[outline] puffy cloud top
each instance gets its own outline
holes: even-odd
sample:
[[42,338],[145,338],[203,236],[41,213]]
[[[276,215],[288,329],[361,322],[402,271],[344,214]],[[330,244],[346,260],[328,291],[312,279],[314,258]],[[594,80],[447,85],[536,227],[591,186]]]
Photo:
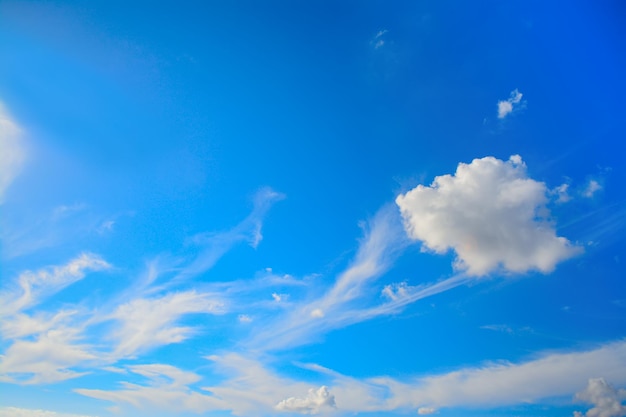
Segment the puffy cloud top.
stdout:
[[317,414],[322,407],[335,407],[335,400],[333,395],[331,394],[326,386],[321,386],[318,390],[310,389],[306,398],[291,397],[281,401],[276,405],[276,409],[282,411],[295,412],[305,414]]
[[510,97],[507,99],[498,101],[498,119],[504,119],[508,115],[514,111],[520,105],[523,95],[517,88],[510,93]]
[[441,254],[451,249],[456,253],[455,268],[474,276],[482,276],[498,270],[513,273],[523,273],[533,269],[546,273],[551,272],[557,263],[578,254],[582,249],[571,244],[567,239],[557,236],[553,226],[546,217],[550,214],[545,206],[547,189],[544,183],[533,180],[527,176],[526,167],[519,155],[513,155],[507,162],[491,157],[473,160],[470,164],[460,163],[454,175],[437,176],[430,186],[420,185],[395,199],[404,219],[405,229],[410,237],[423,243],[423,248]]
[[619,417],[626,416],[626,405],[621,403],[626,399],[626,390],[622,389],[617,389],[610,385],[602,378],[589,379],[586,389],[576,394],[576,399],[595,405],[583,415],[581,412],[575,412],[573,417]]

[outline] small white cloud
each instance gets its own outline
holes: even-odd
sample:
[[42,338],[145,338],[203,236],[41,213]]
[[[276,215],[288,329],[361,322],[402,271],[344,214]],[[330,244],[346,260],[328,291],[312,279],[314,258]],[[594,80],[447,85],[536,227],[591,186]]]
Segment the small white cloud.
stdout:
[[273,293],[272,294],[272,298],[277,302],[281,302],[283,297],[282,296],[281,294]]
[[381,294],[393,301],[397,301],[408,296],[408,287],[405,281],[401,283],[391,284],[384,287]]
[[410,238],[423,242],[422,248],[442,255],[451,249],[456,253],[455,268],[472,276],[483,276],[501,269],[509,273],[522,273],[535,269],[547,274],[554,269],[557,263],[580,253],[582,249],[571,244],[567,239],[557,236],[553,224],[546,219],[549,213],[545,205],[547,201],[545,184],[528,177],[525,164],[517,154],[505,161],[490,157],[474,160],[469,164],[460,163],[454,175],[437,176],[430,186],[420,185],[405,194],[398,196],[396,200],[404,219],[405,229]]
[[588,198],[592,198],[596,192],[602,189],[602,187],[599,182],[598,182],[594,180],[590,180],[582,194],[584,197]]
[[291,397],[281,401],[277,404],[275,408],[281,411],[294,412],[304,414],[315,414],[319,413],[321,408],[326,407],[335,407],[335,399],[326,386],[321,386],[318,390],[310,389],[307,396],[304,398]]
[[317,309],[312,310],[310,315],[314,318],[322,318],[324,317],[324,313],[321,309],[317,308]]
[[248,315],[244,314],[240,314],[238,317],[239,322],[244,323],[249,323],[253,321],[253,319]]
[[571,196],[568,194],[569,184],[564,183],[557,187],[555,187],[552,191],[551,189],[551,194],[556,195],[556,203],[565,203],[571,200]]
[[623,403],[626,399],[626,390],[622,389],[616,389],[608,383],[602,378],[589,379],[587,387],[582,391],[576,394],[575,399],[594,405],[594,407],[590,409],[584,414],[578,411],[574,412],[574,417],[621,417],[626,416],[626,407]]
[[503,119],[517,108],[523,104],[521,100],[522,100],[523,95],[517,88],[510,93],[509,99],[498,101],[497,108],[498,106],[498,118]]
[[10,117],[4,106],[0,103],[0,202],[1,205],[4,201],[5,193],[8,188],[20,171],[26,158],[26,152],[24,148],[22,136],[22,131],[15,121]]
[[482,329],[500,332],[511,334],[515,331],[509,326],[504,324],[494,324],[492,325],[486,325],[479,327]]
[[381,38],[389,31],[387,30],[381,30],[376,33],[376,34],[370,43],[373,45],[374,49],[378,49],[384,46],[385,44],[385,40]]
[[112,231],[115,224],[115,220],[108,220],[104,222],[97,228],[97,232],[101,234]]
[[417,413],[420,415],[429,415],[434,414],[438,411],[435,408],[431,407],[419,407]]

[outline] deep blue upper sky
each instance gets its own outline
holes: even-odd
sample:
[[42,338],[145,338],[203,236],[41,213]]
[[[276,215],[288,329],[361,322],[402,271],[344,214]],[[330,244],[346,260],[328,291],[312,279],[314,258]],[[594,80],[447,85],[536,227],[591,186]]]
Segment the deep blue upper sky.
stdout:
[[554,3],[519,1],[325,2],[41,2],[5,1],[0,3],[0,316],[0,416],[217,415],[353,415],[438,414],[450,416],[582,415],[626,416],[622,387],[626,388],[625,182],[626,10],[618,1]]

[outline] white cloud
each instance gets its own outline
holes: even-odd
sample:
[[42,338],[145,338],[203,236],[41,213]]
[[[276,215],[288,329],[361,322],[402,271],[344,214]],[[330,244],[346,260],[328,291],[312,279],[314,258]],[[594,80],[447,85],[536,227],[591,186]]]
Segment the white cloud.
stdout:
[[335,399],[326,386],[322,386],[318,389],[309,389],[307,396],[305,398],[291,397],[281,401],[276,405],[276,409],[281,411],[294,412],[304,414],[318,414],[323,407],[335,407]]
[[190,291],[169,294],[159,298],[149,299],[137,299],[120,306],[109,318],[118,320],[122,325],[113,332],[113,337],[118,340],[118,344],[113,355],[117,357],[127,357],[154,347],[169,344],[182,342],[193,334],[195,329],[191,327],[178,326],[174,325],[183,315],[194,313],[201,313],[218,314],[223,312],[223,304],[207,294]]
[[529,361],[516,364],[507,362],[490,363],[483,366],[462,369],[445,374],[423,377],[408,383],[403,383],[387,378],[372,379],[371,381],[388,387],[391,393],[385,404],[390,409],[427,406],[439,408],[446,407],[488,407],[512,405],[537,401],[549,397],[568,396],[579,390],[591,375],[601,374],[618,383],[626,383],[626,342],[620,341],[590,351],[548,354]]
[[408,296],[409,288],[406,282],[398,283],[390,284],[385,286],[382,291],[382,295],[386,296],[388,298],[393,301],[397,301],[403,298]]
[[320,309],[319,308],[311,311],[311,317],[316,318],[323,318],[324,316],[324,312]]
[[[217,373],[227,375],[227,379],[217,385],[202,388],[212,393],[215,398],[220,400],[220,408],[230,410],[233,414],[239,416],[264,416],[276,414],[276,407],[283,399],[292,397],[297,398],[299,393],[304,393],[314,388],[309,384],[279,376],[267,369],[256,360],[232,353],[221,356],[212,356],[208,358],[215,363]],[[320,400],[315,393],[312,400]],[[314,407],[313,403],[309,404]],[[324,395],[323,391],[320,395]]]
[[133,384],[125,382],[121,383],[123,389],[109,391],[98,389],[74,389],[76,393],[93,398],[109,401],[118,404],[129,404],[135,408],[155,410],[166,410],[178,413],[189,411],[196,413],[202,413],[213,410],[221,409],[219,399],[189,389],[189,385],[200,381],[200,376],[192,372],[184,371],[169,365],[155,364],[132,366],[128,367],[130,371],[148,378],[148,385]]
[[86,361],[93,361],[98,358],[90,352],[90,346],[79,343],[79,333],[77,329],[61,328],[48,331],[39,335],[33,340],[18,340],[9,347],[0,358],[0,371],[1,379],[5,381],[29,384],[42,384],[55,382],[77,377],[85,374],[69,369]]
[[499,101],[497,105],[498,109],[498,118],[503,119],[521,105],[524,104],[521,102],[523,95],[517,88],[510,93],[510,97],[508,99]]
[[594,194],[598,191],[602,189],[602,187],[599,182],[598,182],[594,180],[590,180],[583,192],[583,196],[587,198],[592,198]]
[[474,160],[469,164],[460,163],[454,175],[437,176],[430,186],[420,185],[403,195],[399,195],[396,200],[405,222],[405,230],[411,238],[422,242],[423,248],[442,255],[451,249],[456,253],[455,267],[471,276],[480,276],[501,270],[511,273],[523,273],[533,269],[546,273],[551,272],[557,263],[580,253],[582,249],[572,245],[566,238],[556,236],[553,225],[546,219],[549,213],[545,205],[547,201],[545,184],[527,177],[525,164],[517,154],[506,161],[490,157]]
[[482,329],[505,333],[510,334],[514,333],[513,327],[512,329],[511,326],[503,324],[493,324],[491,325],[486,325],[479,327]]
[[250,214],[234,228],[226,232],[218,233],[202,233],[197,235],[190,239],[190,243],[200,246],[201,249],[198,255],[189,265],[184,268],[172,283],[197,275],[206,271],[213,267],[218,260],[236,244],[242,242],[248,242],[252,247],[256,248],[262,240],[262,228],[264,216],[274,203],[285,198],[284,194],[275,191],[270,188],[263,188],[255,194],[253,200],[254,208]]
[[389,31],[387,30],[381,30],[376,33],[376,34],[370,43],[374,46],[374,49],[378,49],[384,46],[385,44],[385,40],[381,38]]
[[29,409],[14,407],[0,407],[0,417],[93,417],[93,416],[73,414],[64,413],[47,410],[37,409]]
[[7,291],[0,292],[0,314],[5,315],[14,314],[23,309],[33,306],[40,302],[42,298],[49,296],[74,283],[84,278],[87,271],[96,271],[110,268],[109,264],[96,255],[88,253],[83,253],[65,265],[51,267],[34,271],[28,271],[19,275],[17,283],[20,288],[19,290]]
[[568,194],[569,184],[561,184],[560,186],[556,187],[552,190],[551,189],[551,193],[557,196],[556,202],[559,203],[565,203],[571,200],[571,196]]
[[244,323],[249,323],[253,321],[253,319],[248,315],[244,314],[240,314],[238,317],[239,322]]
[[149,364],[145,365],[138,365],[128,366],[128,369],[132,372],[153,380],[158,378],[164,376],[169,380],[168,384],[172,386],[186,386],[197,382],[201,380],[200,375],[185,371],[173,366],[165,364]]
[[573,413],[575,417],[621,417],[626,416],[626,407],[623,403],[626,399],[626,390],[622,389],[616,389],[608,383],[602,378],[594,378],[589,379],[587,387],[582,391],[576,394],[576,399],[594,405],[594,407],[590,409],[585,413],[577,412]]
[[60,324],[65,322],[78,312],[75,310],[62,310],[53,314],[44,312],[38,312],[32,316],[21,313],[6,317],[0,322],[0,330],[4,338],[14,339],[35,334],[40,334],[56,327]]
[[368,284],[383,274],[390,266],[397,255],[407,242],[398,213],[392,206],[384,206],[365,227],[365,236],[361,241],[354,259],[346,270],[339,274],[334,284],[326,293],[295,308],[288,310],[288,314],[259,329],[251,344],[256,348],[269,349],[278,349],[306,343],[325,331],[360,321],[359,309],[355,309],[353,304],[360,302]]
[[[228,410],[238,416],[265,416],[277,412],[312,414],[326,411],[342,413],[408,411],[412,410],[422,415],[438,412],[441,408],[464,407],[485,408],[533,403],[552,397],[567,397],[582,389],[592,375],[600,374],[617,384],[626,384],[626,341],[619,341],[586,351],[543,354],[527,361],[516,363],[500,361],[460,369],[446,373],[420,377],[402,381],[388,377],[365,378],[361,380],[349,377],[315,364],[297,365],[317,373],[324,381],[321,387],[278,375],[257,360],[236,354],[208,357],[216,364],[213,375],[224,374],[227,378],[212,386],[202,387],[211,395],[202,395],[191,387],[199,381],[198,375],[166,365],[146,365],[127,367],[131,372],[145,376],[151,382],[146,385],[123,383],[122,389],[112,391],[80,389],[77,393],[121,404],[125,403],[140,407],[162,408],[179,412],[185,411],[206,412],[213,410]],[[595,389],[595,396],[579,394],[579,400],[601,405],[604,397],[611,401],[611,391]],[[588,414],[588,417],[615,417],[614,415]]]
[[[310,412],[332,394],[338,412],[347,413],[422,410],[421,414],[451,407],[470,407],[485,408],[537,402],[546,398],[569,396],[582,389],[591,375],[603,374],[609,380],[622,384],[626,383],[626,341],[620,341],[585,351],[542,354],[524,362],[514,363],[503,361],[491,362],[478,366],[463,368],[447,373],[427,376],[401,381],[388,377],[369,378],[361,380],[345,376],[317,365],[301,365],[306,369],[317,372],[326,379],[327,395],[303,383],[276,375],[254,360],[233,354],[222,357],[211,357],[233,374],[221,384],[207,389],[224,401],[224,406],[234,411],[235,415],[268,414],[267,406],[271,399],[281,395],[289,400],[278,401],[273,404],[283,404],[280,411]],[[310,392],[309,396],[293,395],[299,392]]]
[[12,120],[4,106],[0,102],[0,149],[2,150],[0,153],[0,203],[1,205],[4,201],[6,191],[20,171],[27,155],[22,142],[22,131],[15,121]]

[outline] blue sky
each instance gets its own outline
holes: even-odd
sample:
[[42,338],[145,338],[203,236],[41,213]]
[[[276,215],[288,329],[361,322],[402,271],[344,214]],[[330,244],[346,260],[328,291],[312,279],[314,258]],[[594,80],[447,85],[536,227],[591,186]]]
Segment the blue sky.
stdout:
[[0,257],[0,417],[173,416],[385,415],[618,417],[626,415],[626,258],[625,123],[626,71],[624,6],[615,1],[550,4],[530,1],[314,2],[5,2],[0,2]]

